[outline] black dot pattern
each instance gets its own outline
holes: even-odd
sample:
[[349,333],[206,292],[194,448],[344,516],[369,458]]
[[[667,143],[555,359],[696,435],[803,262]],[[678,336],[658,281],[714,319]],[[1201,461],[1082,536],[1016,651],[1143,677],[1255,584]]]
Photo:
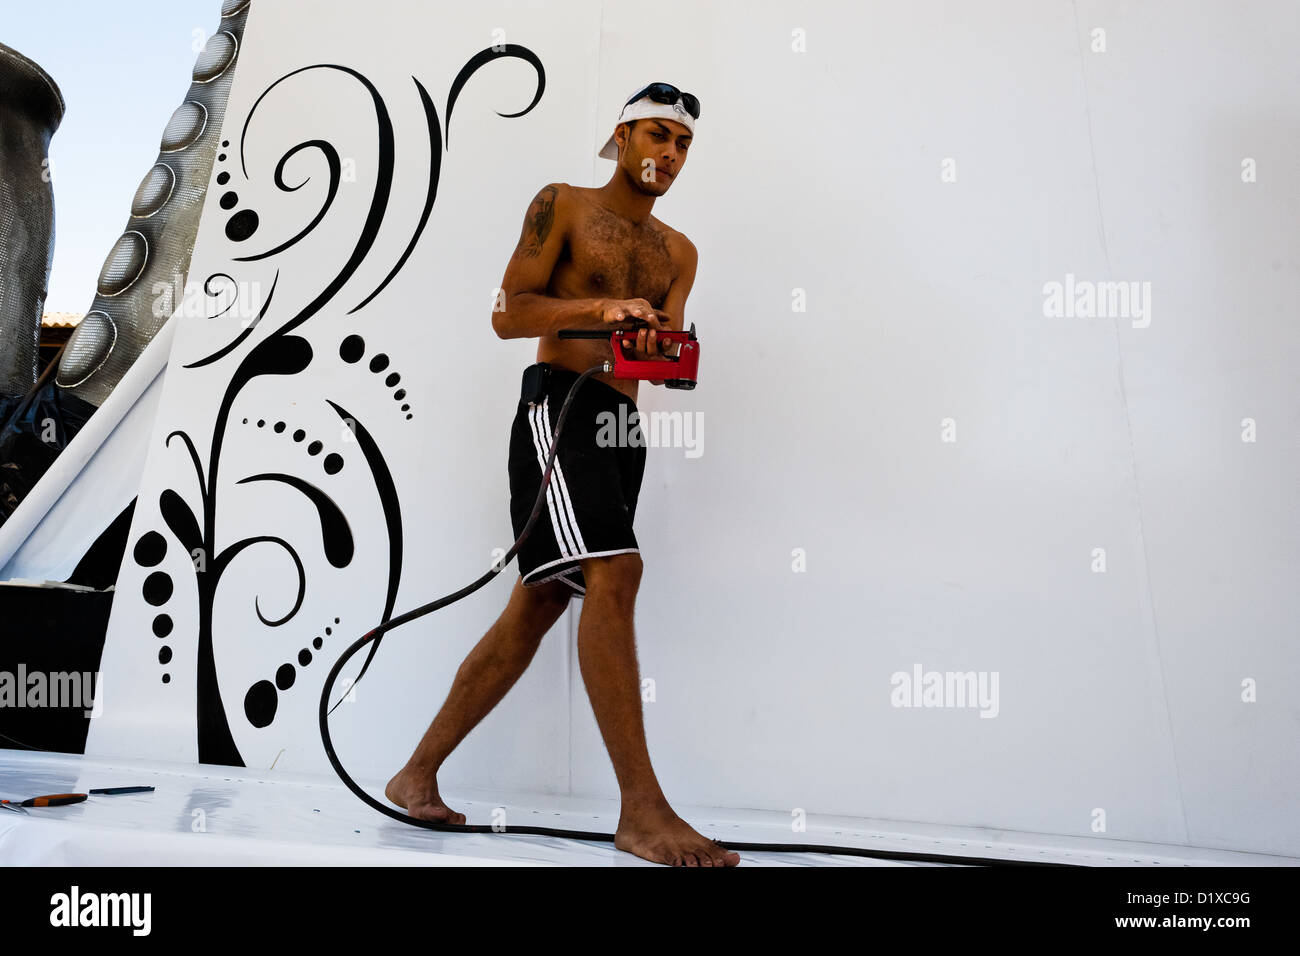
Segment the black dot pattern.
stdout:
[[[366,345],[362,336],[355,334],[349,334],[340,342],[339,353],[344,362],[355,365],[365,357]],[[391,361],[390,356],[381,352],[373,355],[368,362],[368,368],[372,373],[379,374],[384,372],[389,368]],[[392,390],[401,380],[401,374],[393,370],[384,379],[384,386]],[[407,393],[405,389],[398,389],[392,394],[395,401],[402,402],[406,397]],[[409,404],[403,404],[400,409],[406,413],[405,418],[410,421],[413,417]]]
[[[296,667],[289,661],[278,667],[273,680],[259,680],[249,687],[244,700],[245,714],[250,724],[257,728],[269,726],[273,721],[278,707],[280,693],[291,690],[297,682],[299,668],[306,668],[313,662],[314,656],[311,650],[305,647],[298,650]],[[319,651],[325,642],[318,634],[312,641],[312,647]],[[326,626],[325,632],[328,636],[333,630]],[[336,617],[333,623],[338,624],[340,619]]]
[[[158,567],[167,555],[167,540],[160,532],[151,530],[140,536],[132,550],[132,558],[140,567]],[[162,569],[148,574],[141,586],[142,596],[147,603],[154,607],[163,607],[173,596],[174,586],[171,576]],[[152,632],[157,638],[164,639],[171,634],[174,624],[172,617],[165,613],[158,613],[151,623]],[[172,653],[170,646],[162,645],[158,653],[159,664],[166,665],[171,661]],[[165,672],[161,675],[163,684],[170,683],[170,675]]]
[[[341,454],[330,452],[323,461],[323,470],[330,475],[338,474],[344,468],[345,460]],[[308,454],[313,457],[319,456],[324,449],[324,443],[319,440],[313,440],[308,444],[306,449]],[[305,442],[309,434],[304,428],[294,428],[290,434],[293,441],[299,444]],[[274,433],[284,435],[289,429],[289,423],[279,419],[271,426]],[[258,419],[256,423],[258,428],[264,428],[267,423],[267,419]],[[251,420],[245,417],[241,420],[246,424]]]
[[[260,225],[260,218],[254,209],[242,209],[230,216],[225,225],[225,236],[233,242],[244,242],[256,233]],[[227,211],[235,210],[240,202],[237,192],[230,190],[222,194],[219,199],[220,208]],[[231,181],[229,171],[221,170],[216,177],[217,183],[224,187]],[[225,163],[228,157],[224,152],[217,156],[217,163]],[[228,140],[223,146],[228,146]]]

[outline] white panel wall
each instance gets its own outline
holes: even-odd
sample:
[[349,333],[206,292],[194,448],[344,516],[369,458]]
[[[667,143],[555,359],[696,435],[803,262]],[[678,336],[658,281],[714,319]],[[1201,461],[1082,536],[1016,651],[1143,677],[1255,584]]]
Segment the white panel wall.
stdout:
[[[594,154],[632,88],[662,78],[699,94],[704,109],[685,171],[654,212],[697,243],[701,267],[687,310],[703,341],[700,388],[688,394],[641,386],[641,407],[701,414],[704,454],[652,448],[636,523],[646,565],[637,620],[652,755],[669,797],[682,802],[871,816],[1289,853],[1300,851],[1297,817],[1297,530],[1297,206],[1297,23],[1291,3],[661,3],[488,3],[467,9],[398,2],[310,4],[258,0],[231,99],[227,135],[235,140],[252,101],[280,75],[315,62],[343,63],[370,77],[386,98],[396,129],[395,199],[369,257],[335,301],[299,330],[319,358],[300,376],[255,379],[235,407],[339,435],[324,397],[352,406],[376,433],[401,495],[404,555],[398,613],[471,581],[509,541],[505,453],[520,371],[533,343],[495,339],[487,311],[532,194],[549,180],[599,186],[613,169]],[[251,606],[279,616],[292,605],[293,564],[271,546],[250,550],[222,584],[214,642],[222,690],[240,753],[253,766],[325,767],[314,727],[315,698],[341,637],[300,673],[266,729],[243,721],[242,697],[334,615],[347,641],[377,623],[387,565],[380,507],[354,450],[331,489],[357,537],[358,561],[340,571],[310,549],[319,524],[292,491],[232,485],[250,471],[303,468],[291,444],[230,427],[219,535],[280,534],[310,555],[305,605],[287,626],[262,628]],[[377,176],[373,112],[357,83],[308,73],[268,96],[247,138],[250,180],[236,191],[263,215],[261,247],[297,232],[324,200],[325,163],[308,151],[289,164],[290,194],[270,182],[278,157],[306,138],[329,139],[357,170],[316,233],[274,259],[239,265],[214,202],[205,213],[191,278],[220,270],[262,284],[281,272],[270,329],[317,295],[355,245]],[[614,779],[590,713],[564,619],[518,686],[443,768],[446,783],[614,795]],[[388,636],[374,668],[333,723],[343,759],[361,775],[385,778],[405,759],[467,652],[505,603],[505,575],[475,597]],[[179,636],[166,686],[139,587],[149,569],[125,566],[105,656],[107,687],[129,685],[131,704],[96,721],[90,749],[194,759],[194,653]],[[180,371],[231,339],[231,329],[199,317],[180,325],[131,540],[159,526],[156,499],[169,486],[197,501],[188,461],[160,438],[183,426],[207,443],[227,364]],[[428,169],[415,74],[441,110],[459,65],[500,37],[537,53],[546,68],[546,94],[528,116],[502,120],[531,99],[532,69],[516,59],[484,66],[457,103],[431,224],[399,277],[360,313],[346,314],[391,268],[416,224]],[[915,669],[997,675],[997,710],[892,706],[891,675]],[[1151,291],[1139,315],[1046,318],[1044,285],[1129,280]],[[365,375],[338,361],[337,341],[355,331],[395,355],[417,416],[405,423]]]

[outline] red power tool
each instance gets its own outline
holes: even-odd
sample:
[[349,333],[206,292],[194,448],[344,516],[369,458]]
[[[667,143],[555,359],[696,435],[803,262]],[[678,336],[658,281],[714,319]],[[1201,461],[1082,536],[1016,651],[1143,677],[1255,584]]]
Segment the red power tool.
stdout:
[[620,340],[649,326],[644,320],[637,320],[634,327],[620,327],[611,332],[603,330],[560,330],[557,337],[565,339],[608,339],[614,356],[614,375],[615,379],[662,380],[666,387],[677,389],[695,389],[697,382],[700,347],[693,322],[688,331],[656,330],[658,343],[679,343],[678,353],[673,356],[664,356],[663,360],[638,360],[626,358]]

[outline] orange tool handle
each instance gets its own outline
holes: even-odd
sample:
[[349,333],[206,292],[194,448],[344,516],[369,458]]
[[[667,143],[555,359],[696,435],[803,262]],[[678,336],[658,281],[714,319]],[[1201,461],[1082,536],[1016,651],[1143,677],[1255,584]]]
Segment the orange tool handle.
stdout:
[[23,800],[20,805],[26,807],[41,807],[74,804],[87,800],[87,793],[65,793],[39,796]]

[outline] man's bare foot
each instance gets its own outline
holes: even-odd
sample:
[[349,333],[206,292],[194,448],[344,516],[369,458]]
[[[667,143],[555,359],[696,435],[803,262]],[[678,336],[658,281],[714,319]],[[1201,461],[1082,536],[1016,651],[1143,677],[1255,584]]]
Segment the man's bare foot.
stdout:
[[615,836],[614,847],[655,863],[685,866],[724,867],[737,865],[741,859],[737,853],[724,849],[717,841],[706,839],[672,811],[667,802],[659,802],[646,807],[628,807],[625,801]]
[[466,816],[450,809],[442,800],[437,788],[436,773],[422,774],[414,772],[408,766],[399,771],[389,782],[385,789],[385,796],[393,803],[406,810],[411,817],[441,823],[462,825],[466,823]]

